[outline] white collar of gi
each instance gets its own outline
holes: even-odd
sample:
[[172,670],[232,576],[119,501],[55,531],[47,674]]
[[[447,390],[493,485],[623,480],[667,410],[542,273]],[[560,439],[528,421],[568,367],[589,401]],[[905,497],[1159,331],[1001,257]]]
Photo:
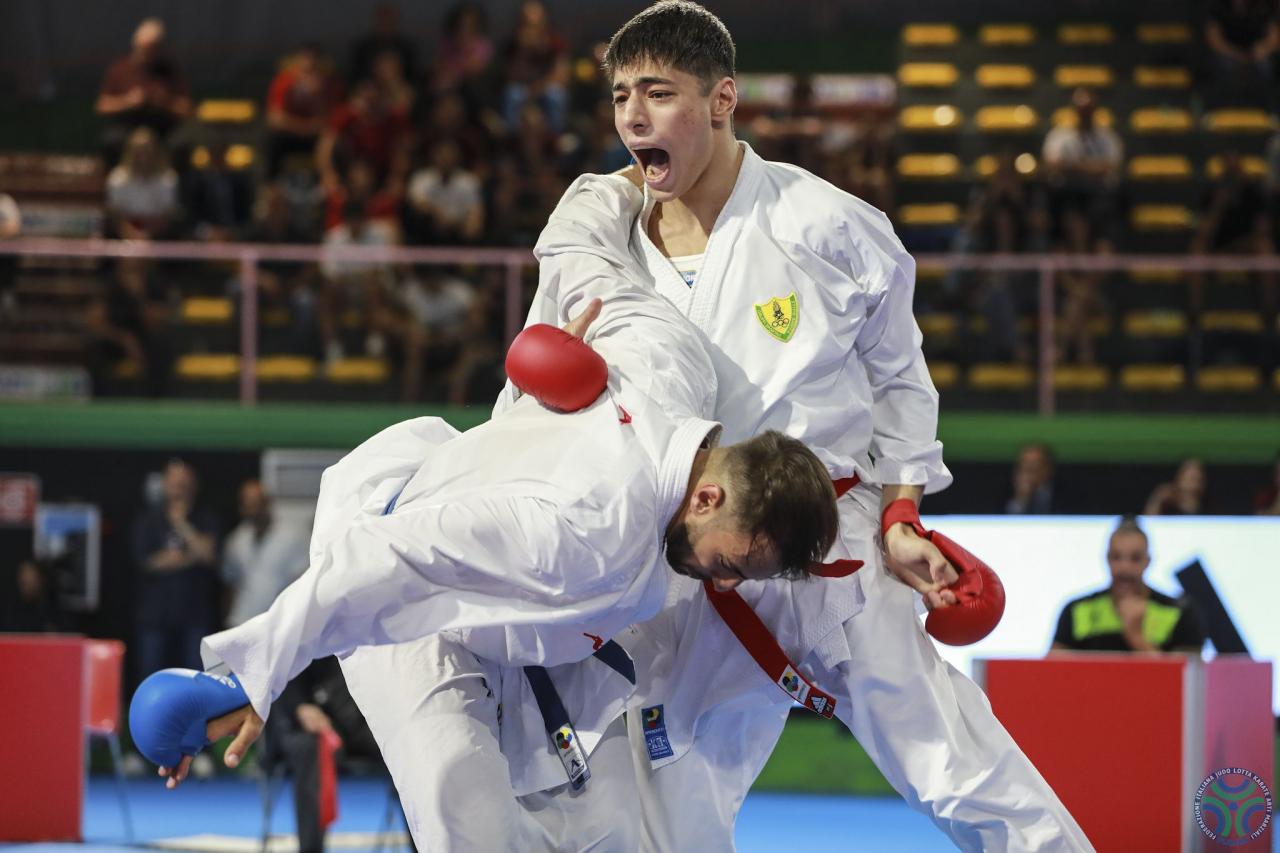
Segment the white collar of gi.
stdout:
[[[737,144],[743,152],[743,159],[732,191],[718,215],[712,229],[712,235],[718,229],[726,217],[736,206],[739,201],[751,192],[758,178],[762,174],[765,161],[744,140],[737,140]],[[640,232],[647,236],[648,232],[648,220],[656,203],[647,184],[643,184],[644,204],[637,222]]]
[[697,452],[701,449],[712,449],[718,444],[723,427],[716,422],[693,418],[689,418],[680,423],[672,434],[659,467],[657,503],[659,512],[656,517],[662,534],[667,524],[683,502],[689,485],[689,477]]

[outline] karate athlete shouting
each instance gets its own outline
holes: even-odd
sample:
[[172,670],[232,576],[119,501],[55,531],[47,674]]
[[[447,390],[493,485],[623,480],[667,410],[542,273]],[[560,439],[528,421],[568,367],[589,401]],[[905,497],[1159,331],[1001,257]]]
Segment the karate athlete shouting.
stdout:
[[[307,572],[281,594],[266,614],[204,640],[205,664],[233,672],[222,698],[206,701],[206,692],[222,693],[223,684],[209,676],[171,673],[140,690],[131,707],[131,728],[142,750],[181,780],[192,748],[203,744],[206,720],[240,689],[253,710],[238,712],[241,735],[228,751],[239,757],[287,681],[315,657],[348,653],[360,645],[401,642],[443,631],[477,629],[473,640],[489,661],[509,665],[570,663],[589,657],[617,630],[657,612],[673,569],[729,589],[745,578],[800,575],[828,549],[836,534],[835,493],[820,461],[799,442],[773,432],[725,449],[713,446],[720,426],[701,417],[714,404],[715,378],[700,335],[652,291],[613,280],[579,277],[561,295],[565,313],[581,308],[608,285],[590,340],[609,368],[605,393],[581,411],[562,415],[526,396],[486,424],[460,435],[437,419],[420,418],[388,429],[359,447],[324,474]],[[552,346],[583,346],[554,329]],[[561,377],[553,370],[540,379],[553,386]],[[630,667],[622,653],[614,664]]]
[[[614,637],[635,661],[634,685],[597,660],[550,669],[550,677],[590,754],[592,779],[581,791],[567,784],[528,681],[519,671],[486,662],[477,632],[360,650],[342,662],[350,688],[380,740],[417,837],[449,850],[731,850],[736,813],[782,731],[794,697],[833,713],[852,730],[894,787],[964,850],[1082,850],[1090,847],[1070,815],[992,715],[981,690],[942,661],[918,624],[911,589],[889,576],[886,566],[922,593],[936,614],[972,606],[945,588],[957,575],[913,522],[920,494],[950,483],[935,436],[937,407],[911,311],[914,266],[882,214],[799,169],[765,162],[733,138],[733,46],[721,23],[697,5],[663,3],[641,14],[616,34],[610,49],[618,131],[645,169],[643,195],[620,177],[582,176],[566,193],[538,243],[541,284],[528,322],[566,323],[562,288],[579,277],[648,281],[708,335],[721,390],[716,409],[743,419],[742,434],[772,426],[807,441],[846,487],[855,474],[865,481],[840,498],[840,538],[825,559],[868,563],[855,575],[793,584],[743,582],[737,589],[799,671],[784,669],[776,685],[730,630],[698,580],[674,578],[661,614]],[[478,753],[486,756],[484,784],[475,784]],[[617,717],[624,706],[633,710],[625,733]],[[619,742],[629,736],[634,752],[624,755]],[[517,399],[510,388],[495,411]],[[509,772],[511,800],[500,780]]]

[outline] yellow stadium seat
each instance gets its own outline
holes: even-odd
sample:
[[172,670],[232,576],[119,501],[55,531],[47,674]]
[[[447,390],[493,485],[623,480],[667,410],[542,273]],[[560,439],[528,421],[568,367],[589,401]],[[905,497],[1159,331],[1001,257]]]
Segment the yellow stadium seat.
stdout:
[[1034,85],[1036,78],[1035,72],[1030,66],[1017,64],[982,64],[975,70],[975,78],[980,87],[987,88],[1026,88]]
[[1066,45],[1075,46],[1104,45],[1113,43],[1115,35],[1113,30],[1108,24],[1098,23],[1077,23],[1059,25],[1057,33],[1059,42]]
[[940,23],[918,23],[908,25],[903,28],[902,35],[903,43],[909,47],[946,47],[956,45],[960,39],[959,29],[952,24]]
[[941,154],[908,154],[899,158],[896,169],[899,177],[910,180],[933,179],[947,179],[957,177],[960,171],[960,161],[954,154],[945,153]]
[[1186,314],[1180,311],[1165,309],[1160,310],[1134,311],[1127,313],[1124,318],[1124,331],[1126,336],[1134,338],[1178,338],[1186,336],[1188,329],[1188,320]]
[[1185,370],[1181,365],[1167,364],[1132,364],[1121,368],[1121,387],[1126,391],[1148,391],[1171,392],[1181,390],[1185,385],[1186,379]]
[[1196,387],[1202,391],[1216,393],[1226,392],[1230,393],[1251,392],[1259,390],[1262,385],[1261,371],[1256,367],[1225,366],[1221,367],[1204,367],[1199,370],[1196,379]]
[[1265,329],[1265,321],[1260,313],[1246,310],[1213,310],[1204,312],[1200,321],[1202,329],[1207,332],[1211,331],[1238,332],[1253,334],[1262,334]]
[[312,358],[301,356],[280,355],[261,357],[256,364],[256,375],[260,382],[306,382],[314,379],[317,373],[316,361]]
[[960,220],[960,210],[957,204],[951,203],[920,203],[902,205],[899,209],[899,220],[902,225],[911,226],[944,226],[957,224]]
[[[1070,106],[1064,106],[1055,110],[1050,118],[1054,127],[1075,127],[1078,121],[1077,112]],[[1115,121],[1114,115],[1110,109],[1105,107],[1099,107],[1094,114],[1094,124],[1099,127],[1112,127]]]
[[915,105],[902,108],[899,119],[900,125],[904,130],[920,132],[943,132],[956,130],[962,122],[962,114],[955,107],[948,105]]
[[1130,125],[1133,132],[1141,134],[1174,133],[1187,133],[1193,128],[1190,112],[1181,108],[1158,107],[1136,109],[1130,116]]
[[207,99],[200,102],[196,111],[197,118],[201,123],[210,124],[244,124],[252,122],[256,115],[257,106],[254,101],[246,99]]
[[181,307],[181,317],[183,322],[193,324],[221,324],[230,322],[234,314],[234,306],[232,300],[224,297],[190,297],[183,300]]
[[1037,36],[1036,29],[1028,24],[1007,23],[1003,24],[987,24],[982,26],[979,31],[979,43],[986,47],[1022,47],[1034,44]]
[[[1039,164],[1035,155],[1029,152],[1024,152],[1017,155],[1014,160],[1015,170],[1021,175],[1031,176],[1037,173]],[[989,178],[995,173],[998,163],[997,155],[988,154],[980,156],[975,162],[974,171],[980,178]]]
[[1127,169],[1130,179],[1141,181],[1187,180],[1193,177],[1193,170],[1189,159],[1181,155],[1147,155],[1130,158]]
[[1134,68],[1133,78],[1135,85],[1141,88],[1159,88],[1186,89],[1190,87],[1192,81],[1191,74],[1188,68],[1177,66],[1166,67],[1162,66],[1138,66]]
[[976,123],[979,129],[989,133],[1012,132],[1031,132],[1037,129],[1039,119],[1034,109],[1026,105],[1000,105],[981,107],[976,114]]
[[955,363],[931,361],[928,366],[930,377],[936,389],[943,390],[953,387],[959,382],[959,368]]
[[942,88],[954,86],[959,76],[956,66],[949,63],[924,63],[904,63],[898,67],[898,80],[903,87],[914,88]]
[[1209,112],[1205,117],[1205,128],[1214,133],[1270,133],[1274,127],[1271,117],[1264,110],[1239,108],[1241,109],[1222,109]]
[[369,357],[354,357],[339,359],[327,364],[324,377],[331,382],[347,384],[377,384],[386,381],[390,374],[390,367],[386,359]]
[[[1267,176],[1267,164],[1263,157],[1252,155],[1243,155],[1241,159],[1241,167],[1245,174],[1251,178],[1262,179]],[[1223,158],[1219,155],[1215,155],[1206,162],[1206,175],[1213,180],[1221,176],[1223,169]]]
[[1054,79],[1056,85],[1063,88],[1073,88],[1081,86],[1095,88],[1110,87],[1114,82],[1114,77],[1112,71],[1109,67],[1100,65],[1060,65],[1055,68]]
[[971,366],[968,376],[968,385],[977,390],[996,390],[1013,391],[1030,389],[1035,383],[1034,371],[1026,365],[1014,363],[981,363]]
[[230,146],[227,151],[226,156],[227,163],[230,168],[236,170],[241,170],[246,169],[252,166],[254,162],[255,156],[254,147],[244,144],[236,144]]
[[1183,205],[1163,204],[1134,205],[1131,214],[1131,224],[1138,231],[1159,231],[1180,230],[1190,228],[1192,224],[1192,211]]
[[1110,383],[1110,371],[1104,367],[1088,365],[1070,366],[1065,365],[1056,367],[1054,371],[1054,387],[1059,390],[1068,391],[1097,391],[1106,389]]
[[1273,374],[1273,378],[1272,385],[1276,391],[1280,391],[1280,368],[1276,368]]
[[958,327],[958,323],[954,315],[945,313],[926,313],[918,316],[917,321],[922,333],[927,337],[935,336],[946,337],[954,335]]
[[187,354],[179,357],[176,367],[176,374],[180,379],[194,381],[230,381],[238,377],[240,370],[240,357],[236,354],[209,354]]
[[1146,44],[1186,44],[1191,42],[1193,36],[1190,26],[1184,23],[1144,23],[1137,26],[1136,34],[1139,42]]

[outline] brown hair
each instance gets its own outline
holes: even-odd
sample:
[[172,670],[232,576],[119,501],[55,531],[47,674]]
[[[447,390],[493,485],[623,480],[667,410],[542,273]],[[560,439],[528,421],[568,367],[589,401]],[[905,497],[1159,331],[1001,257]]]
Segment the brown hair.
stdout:
[[838,517],[835,492],[828,472],[819,459],[801,442],[775,431],[768,431],[749,440],[725,448],[725,464],[733,490],[733,517],[743,530],[751,534],[755,543],[771,543],[777,555],[781,578],[796,579],[806,576],[810,565],[823,559],[838,535]]
[[670,67],[699,78],[706,95],[714,83],[724,77],[733,77],[735,72],[735,46],[727,29],[720,19],[699,4],[685,0],[662,0],[639,13],[619,29],[611,39],[604,58],[604,70],[611,75],[622,69],[648,62]]

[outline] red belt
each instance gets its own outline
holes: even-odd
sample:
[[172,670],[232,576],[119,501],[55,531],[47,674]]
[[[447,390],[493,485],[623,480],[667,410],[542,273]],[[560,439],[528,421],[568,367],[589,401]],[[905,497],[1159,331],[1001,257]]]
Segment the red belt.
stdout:
[[[832,717],[836,703],[836,699],[810,682],[791,661],[761,619],[735,590],[717,592],[710,581],[704,581],[704,589],[711,604],[742,645],[771,679],[793,700],[826,718]],[[809,573],[822,577],[843,577],[851,574],[864,564],[858,560],[838,560],[831,563],[811,565]],[[858,474],[832,482],[838,498],[860,483]]]

